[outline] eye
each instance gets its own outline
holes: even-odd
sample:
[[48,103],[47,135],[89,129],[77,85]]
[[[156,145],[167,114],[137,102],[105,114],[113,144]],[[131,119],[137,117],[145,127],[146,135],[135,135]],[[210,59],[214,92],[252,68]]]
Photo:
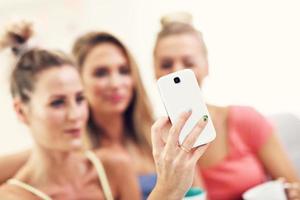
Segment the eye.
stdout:
[[130,74],[130,68],[126,65],[122,65],[119,69],[119,73],[123,75],[127,75]]
[[195,66],[195,64],[193,60],[189,59],[186,59],[182,62],[184,62],[184,66],[187,68],[191,68]]
[[109,73],[108,69],[107,69],[103,67],[99,68],[97,68],[94,73],[94,76],[97,77],[103,77],[109,74]]
[[172,68],[173,65],[173,61],[168,59],[169,60],[163,60],[160,65],[160,68],[164,69],[168,69]]
[[53,100],[50,104],[51,107],[56,108],[62,107],[65,103],[65,100],[63,99],[55,99],[57,100]]
[[77,95],[76,100],[77,104],[80,104],[85,101],[85,96],[81,94],[79,95]]

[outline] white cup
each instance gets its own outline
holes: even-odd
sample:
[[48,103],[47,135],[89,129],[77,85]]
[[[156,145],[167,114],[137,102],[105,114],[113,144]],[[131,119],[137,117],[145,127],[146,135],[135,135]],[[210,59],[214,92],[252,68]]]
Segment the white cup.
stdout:
[[258,185],[246,191],[243,195],[243,199],[246,200],[287,200],[286,194],[285,193],[284,184],[282,181],[278,180],[274,181],[269,181],[265,183]]

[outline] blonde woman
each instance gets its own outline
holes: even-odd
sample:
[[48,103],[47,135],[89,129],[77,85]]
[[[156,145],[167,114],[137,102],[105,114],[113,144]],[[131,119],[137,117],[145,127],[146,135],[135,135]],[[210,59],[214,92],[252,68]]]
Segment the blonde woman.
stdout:
[[[235,106],[221,107],[213,105],[207,105],[217,133],[217,138],[210,146],[204,156],[200,159],[198,167],[199,177],[203,183],[203,187],[208,191],[209,199],[213,200],[220,199],[229,200],[240,199],[243,192],[250,188],[267,180],[269,175],[273,179],[284,177],[286,181],[294,183],[288,193],[290,199],[299,198],[299,179],[293,167],[281,145],[272,127],[265,117],[252,108],[243,106]],[[192,17],[186,13],[178,13],[174,15],[171,14],[162,18],[162,28],[158,34],[155,45],[154,52],[155,73],[157,78],[172,72],[183,69],[188,68],[192,69],[196,74],[200,87],[205,78],[208,74],[208,65],[207,50],[201,32],[195,29],[192,23]]]
[[132,56],[123,43],[117,38],[109,33],[101,32],[91,32],[83,35],[76,40],[73,49],[73,54],[78,66],[83,82],[87,99],[88,100],[91,114],[89,119],[88,130],[94,148],[106,148],[116,153],[119,152],[127,154],[130,158],[132,162],[132,167],[138,176],[144,200],[152,190],[156,182],[155,167],[151,153],[151,142],[150,131],[153,120],[150,104],[139,74],[138,68]]

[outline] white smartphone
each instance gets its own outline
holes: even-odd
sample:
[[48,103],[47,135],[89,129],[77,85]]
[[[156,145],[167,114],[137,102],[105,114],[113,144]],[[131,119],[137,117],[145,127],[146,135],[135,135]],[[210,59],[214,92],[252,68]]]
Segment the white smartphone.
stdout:
[[195,147],[208,143],[214,140],[216,136],[215,128],[214,127],[212,121],[205,103],[202,97],[202,93],[197,81],[197,80],[193,71],[189,69],[184,69],[164,76],[158,79],[157,84],[159,89],[160,95],[171,122],[173,124],[176,122],[181,113],[185,111],[191,110],[192,114],[184,126],[180,134],[179,139],[179,144],[182,144],[184,140],[188,135],[199,120],[203,118],[204,114],[208,116],[208,122],[206,126],[198,138],[194,146]]

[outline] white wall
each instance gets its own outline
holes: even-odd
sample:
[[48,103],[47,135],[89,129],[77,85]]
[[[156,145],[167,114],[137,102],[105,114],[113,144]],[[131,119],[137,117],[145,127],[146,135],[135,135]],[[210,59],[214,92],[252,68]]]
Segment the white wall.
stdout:
[[[174,11],[190,11],[194,16],[194,20],[197,27],[202,30],[209,50],[210,75],[206,82],[204,89],[208,101],[221,105],[236,104],[244,104],[253,106],[266,114],[281,112],[290,112],[300,115],[300,95],[299,91],[300,81],[299,77],[300,58],[299,54],[300,50],[300,6],[297,0],[254,0],[250,1],[240,0],[192,0],[186,1],[176,0],[128,0],[124,1],[112,0],[54,0],[50,1],[44,0],[0,0],[0,28],[10,19],[16,17],[32,19],[36,23],[37,39],[39,43],[47,47],[58,48],[69,51],[74,38],[88,30],[107,30],[116,34],[127,44],[137,58],[145,84],[155,104],[158,105],[157,91],[153,81],[152,62],[152,50],[155,34],[159,29],[159,19],[162,14]],[[9,152],[29,147],[31,143],[29,135],[24,127],[18,123],[12,109],[10,96],[7,90],[7,72],[9,68],[7,60],[7,54],[1,53],[0,58],[0,119],[2,128],[0,134],[0,153]],[[159,105],[157,111],[162,108]]]

